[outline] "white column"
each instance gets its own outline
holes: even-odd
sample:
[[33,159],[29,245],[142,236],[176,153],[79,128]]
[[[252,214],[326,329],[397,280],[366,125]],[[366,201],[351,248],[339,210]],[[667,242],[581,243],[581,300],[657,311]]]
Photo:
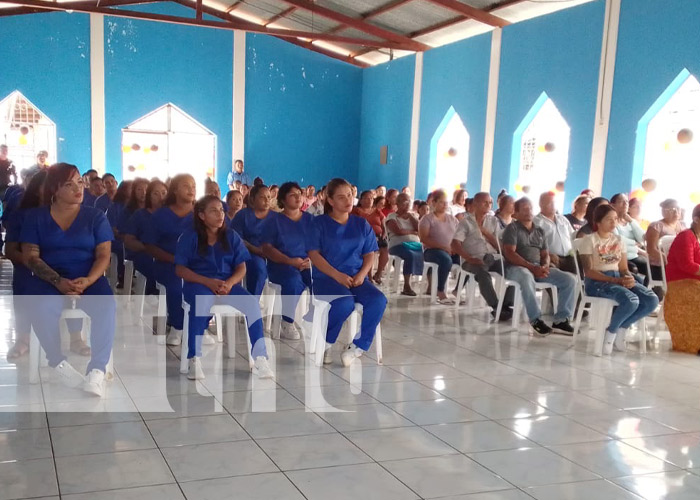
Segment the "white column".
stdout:
[[589,178],[589,187],[598,194],[602,192],[611,108],[612,99],[619,25],[621,0],[606,0],[605,22],[603,33],[595,124]]
[[91,89],[91,138],[92,168],[97,170],[101,175],[105,173],[106,154],[105,135],[105,90],[104,49],[104,22],[102,14],[90,14],[90,67]]
[[408,184],[415,198],[416,173],[417,169],[417,159],[419,135],[419,129],[422,83],[423,61],[423,52],[417,52],[415,58],[414,87],[412,106],[409,161],[409,175]]
[[486,113],[484,147],[481,183],[481,191],[489,192],[491,184],[493,156],[494,149],[496,121],[498,98],[498,91],[500,71],[500,61],[502,41],[502,28],[497,28],[492,31],[491,53]]
[[234,161],[238,159],[244,160],[245,134],[245,86],[246,64],[246,32],[238,30],[234,31],[233,44],[234,42],[233,54],[233,157]]

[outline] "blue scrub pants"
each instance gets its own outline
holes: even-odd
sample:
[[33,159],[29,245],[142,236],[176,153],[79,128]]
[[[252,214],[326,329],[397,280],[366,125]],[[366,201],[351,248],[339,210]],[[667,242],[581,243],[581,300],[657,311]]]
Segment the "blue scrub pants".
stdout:
[[402,275],[414,275],[419,276],[423,274],[424,260],[422,250],[413,250],[401,244],[393,246],[389,250],[389,254],[394,255],[404,260]]
[[159,261],[155,261],[155,276],[157,281],[166,287],[167,321],[174,329],[182,330],[184,325],[184,312],[182,308],[182,279],[175,275],[175,264]]
[[[629,328],[635,323],[648,315],[658,306],[659,302],[657,295],[646,287],[638,283],[631,289],[616,284],[593,280],[586,278],[585,283],[586,293],[591,296],[607,298],[617,301],[619,306],[614,309],[608,328],[609,333],[617,333],[619,328]],[[615,271],[607,271],[602,273],[612,277],[620,277],[620,273]]]
[[315,275],[313,281],[313,293],[321,298],[334,296],[339,297],[332,300],[329,312],[326,339],[327,343],[335,343],[338,337],[343,324],[353,311],[356,302],[362,304],[363,310],[360,331],[360,336],[353,340],[354,345],[365,351],[369,350],[386,307],[388,301],[382,292],[366,279],[360,286],[348,289],[331,278],[324,275]]
[[270,282],[277,284],[281,286],[282,302],[282,319],[286,322],[293,323],[296,309],[298,303],[301,295],[306,287],[311,288],[311,277],[310,270],[301,271],[291,266],[275,264],[268,267],[269,278]]
[[[106,372],[106,368],[112,350],[115,328],[116,303],[109,284],[105,277],[101,277],[77,299],[76,307],[84,311],[91,319],[90,343],[92,354],[86,373],[96,369]],[[32,277],[28,283],[26,293],[32,295],[40,295],[44,296],[41,303],[41,314],[33,315],[32,322],[34,330],[47,357],[49,366],[54,367],[67,358],[61,351],[61,341],[59,331],[59,319],[63,309],[71,307],[71,297],[62,295],[54,286],[36,277]]]
[[24,266],[13,265],[13,278],[12,282],[13,306],[15,322],[15,330],[17,334],[28,334],[31,329],[31,317],[32,309],[37,307],[32,298],[27,296],[27,285],[33,277],[31,271]]
[[251,259],[246,262],[246,269],[245,282],[247,291],[253,295],[260,297],[266,281],[268,277],[266,261],[265,259],[259,256],[251,254]]
[[267,357],[263,334],[263,323],[258,298],[249,293],[239,284],[235,285],[231,290],[228,296],[217,296],[206,286],[195,283],[185,282],[183,289],[183,295],[186,302],[191,305],[189,314],[188,359],[201,355],[201,344],[202,336],[209,323],[211,317],[208,313],[214,304],[226,304],[234,307],[245,315],[248,326],[248,332],[252,348],[253,360],[259,356]]

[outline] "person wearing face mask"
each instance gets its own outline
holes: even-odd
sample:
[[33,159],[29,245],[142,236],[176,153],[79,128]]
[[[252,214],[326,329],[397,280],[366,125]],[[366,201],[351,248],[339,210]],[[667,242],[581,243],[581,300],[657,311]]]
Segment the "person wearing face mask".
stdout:
[[202,354],[201,346],[204,333],[210,320],[209,312],[214,304],[230,304],[245,314],[252,350],[251,355],[254,360],[254,374],[262,379],[275,377],[269,364],[264,339],[261,313],[257,297],[251,296],[240,284],[245,275],[248,252],[238,234],[225,225],[225,214],[221,200],[214,195],[206,195],[194,205],[193,227],[183,232],[177,243],[174,260],[177,276],[183,280],[183,298],[190,306],[188,321],[188,379],[201,381],[204,377],[200,359]]
[[249,293],[258,297],[261,295],[268,275],[266,262],[262,248],[262,226],[265,220],[270,217],[277,217],[277,213],[270,210],[270,195],[268,187],[263,184],[253,186],[249,194],[249,206],[239,211],[231,222],[231,228],[238,233],[243,240],[251,258],[246,263],[246,273],[245,286]]
[[263,222],[261,234],[263,255],[267,258],[267,268],[270,282],[281,285],[282,312],[281,337],[291,340],[299,340],[300,332],[294,323],[295,311],[300,298],[305,289],[311,287],[310,261],[305,248],[305,240],[310,231],[314,215],[301,211],[302,197],[302,189],[296,182],[286,182],[279,188],[278,201],[281,211],[277,217],[269,217]]
[[[662,280],[662,275],[661,260],[664,258],[661,252],[659,245],[660,239],[665,236],[675,236],[685,229],[685,225],[681,219],[681,210],[677,201],[673,199],[667,199],[660,204],[663,218],[650,224],[645,235],[648,256],[653,280]],[[664,297],[664,290],[660,287],[654,287],[654,291],[661,301]]]
[[171,346],[180,345],[184,323],[184,312],[182,306],[182,279],[175,274],[174,256],[178,239],[182,233],[191,227],[193,223],[193,206],[195,199],[196,187],[194,178],[188,174],[179,174],[172,178],[163,206],[151,214],[149,228],[144,235],[142,240],[148,253],[154,258],[154,273],[156,281],[166,287],[167,320],[171,327],[170,332],[166,339],[166,343]]
[[341,354],[341,362],[346,367],[370,348],[387,304],[387,299],[367,278],[373,264],[374,254],[378,249],[374,232],[367,221],[360,217],[351,214],[353,207],[353,197],[351,185],[343,179],[336,178],[328,182],[325,214],[314,218],[306,243],[307,252],[313,265],[312,280],[313,291],[316,296],[338,297],[331,301],[328,317],[324,363],[332,363],[331,347],[336,342],[343,324],[353,311],[356,303],[362,304],[363,310],[359,334]]
[[627,329],[653,311],[658,305],[659,301],[653,292],[637,282],[627,266],[625,246],[620,236],[614,233],[617,226],[617,210],[611,205],[601,205],[596,208],[591,221],[594,232],[584,238],[579,248],[579,252],[584,269],[586,294],[591,296],[612,299],[619,304],[614,310],[605,334],[603,354],[611,354],[613,350],[624,351]]
[[150,229],[150,220],[153,213],[162,207],[167,194],[167,186],[161,181],[156,179],[149,182],[145,193],[142,208],[140,200],[140,189],[134,189],[138,207],[126,221],[122,231],[127,258],[134,262],[134,268],[146,278],[146,294],[156,294],[154,259],[147,251],[144,243],[145,235]]

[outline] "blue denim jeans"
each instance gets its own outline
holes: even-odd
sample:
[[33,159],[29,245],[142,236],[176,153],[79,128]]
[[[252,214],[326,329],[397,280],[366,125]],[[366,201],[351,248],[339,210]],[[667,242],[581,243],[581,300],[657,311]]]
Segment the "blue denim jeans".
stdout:
[[401,272],[405,275],[415,275],[420,276],[423,272],[424,262],[422,250],[413,250],[401,244],[389,248],[389,254],[394,255],[404,260],[403,271]]
[[[438,264],[437,288],[438,292],[445,292],[445,286],[449,276],[453,262],[452,256],[442,249],[434,248],[429,248],[424,251],[424,261]],[[431,279],[435,279],[434,275]]]
[[[608,329],[609,333],[616,333],[620,327],[628,328],[641,319],[645,317],[658,306],[659,300],[655,293],[637,282],[633,288],[629,289],[619,285],[585,278],[585,284],[586,294],[592,296],[615,300],[620,305],[614,309]],[[608,271],[603,273],[609,276],[620,277],[620,273],[615,271]]]
[[576,279],[574,275],[555,268],[549,268],[549,276],[542,278],[535,278],[533,274],[526,268],[519,266],[510,266],[506,268],[506,275],[507,279],[517,282],[521,289],[523,302],[529,319],[531,323],[541,317],[541,309],[536,297],[535,282],[541,282],[553,284],[557,289],[558,297],[558,308],[554,315],[554,322],[557,323],[565,321],[573,317],[575,304],[576,286]]

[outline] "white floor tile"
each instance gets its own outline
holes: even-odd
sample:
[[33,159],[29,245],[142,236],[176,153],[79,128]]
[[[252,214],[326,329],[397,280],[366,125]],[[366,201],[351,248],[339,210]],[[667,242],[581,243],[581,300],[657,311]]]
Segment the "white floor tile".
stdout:
[[536,500],[588,500],[592,499],[607,500],[640,500],[640,497],[610,482],[603,480],[591,481],[552,485],[530,488],[526,490],[528,494],[533,496]]
[[670,435],[628,439],[623,440],[623,442],[663,460],[682,468],[692,468],[696,466],[700,463],[700,434],[696,433],[692,434],[674,434]]
[[54,456],[59,457],[137,450],[157,448],[146,425],[140,421],[124,422],[51,428],[51,438],[54,449]]
[[365,452],[376,461],[383,461],[434,456],[456,453],[455,449],[447,445],[424,430],[418,427],[408,427],[404,428],[397,428],[350,432],[344,433],[354,444]]
[[236,419],[243,428],[250,434],[253,439],[259,439],[277,437],[287,437],[304,435],[334,433],[336,431],[317,415],[309,411],[301,410],[286,410],[273,413],[253,413],[235,414]]
[[144,487],[114,490],[99,492],[94,492],[63,496],[63,500],[186,500],[177,484],[168,484],[166,485],[148,486]]
[[647,500],[695,500],[700,497],[700,477],[683,471],[678,472],[662,473],[648,475],[632,476],[613,480],[615,483]]
[[566,444],[606,440],[610,439],[608,436],[590,429],[567,418],[562,416],[540,416],[540,417],[525,419],[504,420],[498,421],[503,425],[541,445],[547,445]]
[[51,443],[48,428],[41,428],[39,429],[29,429],[0,431],[0,462],[7,461],[19,461],[43,458],[50,458],[52,455]]
[[485,417],[455,402],[448,399],[437,399],[439,400],[421,401],[411,401],[387,404],[396,411],[418,425],[424,425],[484,420]]
[[533,446],[533,442],[492,421],[471,422],[425,426],[425,429],[461,452],[466,453],[471,453],[487,451],[514,449]]
[[340,432],[346,432],[351,431],[412,426],[414,424],[387,406],[377,403],[376,404],[362,405],[339,406],[334,409],[327,409],[324,411],[319,411],[318,415]]
[[53,458],[48,458],[20,462],[13,461],[0,463],[0,496],[0,500],[20,499],[45,496],[59,495],[56,473]]
[[159,448],[199,444],[218,443],[250,439],[248,435],[235,420],[234,418],[227,414],[172,419],[152,420],[147,421],[147,426]]
[[240,500],[280,499],[289,500],[303,500],[303,497],[292,483],[281,473],[262,474],[196,481],[184,483],[181,486],[188,500],[229,500],[233,498]]
[[257,441],[263,450],[282,471],[318,468],[365,463],[372,462],[371,458],[351,442],[340,434],[329,434],[263,439]]

